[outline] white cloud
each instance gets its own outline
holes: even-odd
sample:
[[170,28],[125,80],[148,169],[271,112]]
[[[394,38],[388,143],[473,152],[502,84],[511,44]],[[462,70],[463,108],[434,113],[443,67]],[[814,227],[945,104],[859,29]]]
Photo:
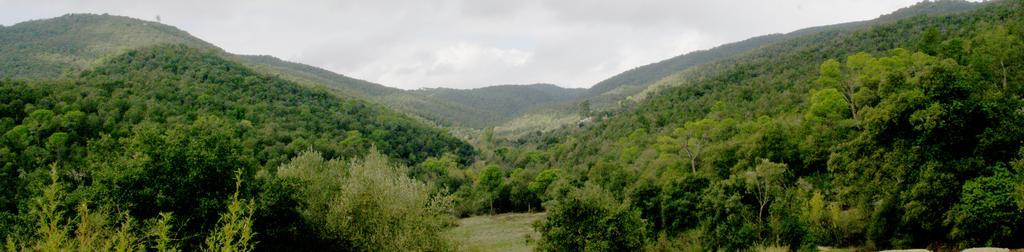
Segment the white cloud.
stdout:
[[502,49],[490,47],[483,47],[475,44],[463,43],[439,49],[435,54],[435,60],[430,69],[449,69],[453,71],[463,71],[482,64],[496,64],[502,66],[513,67],[517,67],[526,63],[530,56],[530,53],[525,52],[513,49]]
[[103,0],[91,1],[59,0],[0,0],[0,24],[9,25],[25,20],[55,17],[67,13],[107,13],[151,20],[160,15],[164,23],[176,26],[234,53],[272,55],[290,60],[322,67],[343,74],[395,87],[410,88],[442,86],[464,88],[513,83],[553,83],[565,86],[586,87],[620,72],[687,52],[764,34],[786,32],[806,27],[869,19],[912,4],[919,0],[732,0],[710,1],[680,0],[383,0],[367,1],[343,0],[284,1],[264,0],[194,0],[160,1]]

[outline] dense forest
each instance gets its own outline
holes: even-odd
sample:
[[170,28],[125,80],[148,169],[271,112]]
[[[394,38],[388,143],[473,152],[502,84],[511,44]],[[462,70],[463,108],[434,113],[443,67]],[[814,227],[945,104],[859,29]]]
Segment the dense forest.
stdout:
[[[268,175],[300,153],[313,152],[327,159],[352,160],[377,151],[397,166],[412,165],[449,152],[458,162],[467,163],[473,158],[473,148],[440,130],[372,104],[357,100],[342,100],[326,92],[302,87],[294,83],[257,73],[213,53],[176,45],[168,45],[130,51],[72,79],[39,82],[3,80],[2,110],[4,177],[3,188],[10,193],[2,197],[4,237],[31,236],[34,230],[30,220],[36,206],[36,195],[45,190],[51,169],[62,187],[70,189],[57,205],[92,204],[130,214],[133,219],[144,220],[156,218],[166,211],[175,213],[169,223],[182,234],[196,234],[215,225],[222,209],[227,209],[226,201],[236,188],[235,177],[249,184],[240,188],[243,197],[256,197],[255,232],[261,234],[266,245],[273,246],[274,235],[303,236],[289,231],[303,222],[281,216],[298,215],[295,209],[282,208],[283,213],[262,211],[292,202],[268,194],[281,193],[276,177]],[[179,236],[186,248],[199,244],[195,237]]]
[[516,195],[518,174],[538,174],[534,180],[547,181],[544,175],[557,177],[542,194],[549,217],[538,226],[543,235],[541,248],[556,250],[593,247],[598,250],[635,250],[643,247],[672,250],[690,248],[738,250],[751,247],[784,245],[792,249],[814,249],[818,246],[859,246],[869,249],[924,247],[935,249],[968,246],[1023,246],[1020,232],[1024,231],[1024,165],[1021,69],[1024,58],[1024,20],[1020,1],[989,2],[978,10],[952,15],[918,16],[847,32],[823,32],[776,43],[744,55],[692,68],[663,80],[675,83],[637,105],[612,114],[595,123],[503,143],[484,151],[506,167],[524,168],[505,171],[508,195],[499,199],[506,211],[519,211],[529,204]]
[[[874,20],[820,27],[760,37],[676,57],[622,73],[585,90],[545,85],[501,86],[469,90],[439,89],[399,90],[272,57],[229,54],[170,26],[105,15],[72,15],[0,28],[0,170],[0,237],[8,251],[118,250],[323,251],[453,251],[467,248],[444,234],[463,217],[506,213],[545,212],[532,227],[540,236],[530,244],[543,251],[709,251],[927,248],[936,251],[983,246],[1024,248],[1024,80],[1024,1],[1013,0],[974,3],[952,0],[920,3]],[[501,129],[517,118],[554,125],[543,130]]]
[[[424,93],[404,90],[349,77],[313,66],[290,62],[266,55],[242,55],[230,54],[215,46],[174,27],[155,22],[120,16],[88,14],[69,14],[57,18],[29,21],[6,27],[0,27],[0,77],[20,79],[53,79],[61,77],[73,77],[82,71],[92,68],[125,51],[165,44],[179,44],[202,50],[213,50],[221,57],[240,63],[256,71],[312,87],[323,87],[337,96],[370,100],[413,117],[418,117],[437,125],[480,129],[496,125],[532,107],[552,101],[559,101],[574,97],[578,94],[579,90],[556,88],[513,88],[504,90],[513,93],[495,92],[491,89],[471,90],[449,90],[448,94],[471,97],[485,95],[507,101],[502,108],[511,110],[493,114],[491,110],[473,107],[479,104],[463,100],[445,100],[449,96],[435,97]],[[547,94],[548,99],[541,99],[542,103],[538,104],[536,99],[521,95],[525,94]]]

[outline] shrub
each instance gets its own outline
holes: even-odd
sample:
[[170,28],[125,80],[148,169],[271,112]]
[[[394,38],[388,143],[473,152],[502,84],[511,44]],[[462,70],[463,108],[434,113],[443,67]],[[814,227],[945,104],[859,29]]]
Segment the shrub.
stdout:
[[454,245],[441,235],[440,230],[453,222],[450,197],[429,194],[432,190],[423,183],[407,176],[406,167],[389,163],[386,157],[374,150],[362,160],[346,164],[336,160],[325,160],[316,152],[306,152],[279,168],[278,175],[286,179],[296,179],[302,182],[298,197],[304,204],[299,210],[306,221],[322,226],[318,234],[326,239],[332,239],[357,251],[421,251],[450,250]]
[[558,199],[551,206],[545,219],[537,223],[536,228],[542,233],[542,238],[538,249],[552,251],[635,251],[644,247],[647,240],[647,224],[640,216],[640,212],[614,199],[611,193],[598,186],[588,183],[584,188],[572,191],[566,198]]

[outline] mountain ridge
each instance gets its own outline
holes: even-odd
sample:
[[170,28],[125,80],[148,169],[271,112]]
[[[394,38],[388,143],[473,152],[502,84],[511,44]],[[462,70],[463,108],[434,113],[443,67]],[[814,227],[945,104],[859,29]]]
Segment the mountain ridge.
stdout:
[[[0,55],[0,78],[52,79],[69,77],[90,67],[100,64],[104,59],[132,49],[164,44],[184,44],[192,47],[215,51],[225,57],[244,64],[249,67],[308,86],[321,86],[333,90],[336,95],[352,98],[361,98],[427,121],[445,126],[452,126],[481,128],[488,124],[504,120],[502,117],[462,104],[421,96],[408,91],[353,78],[314,66],[283,60],[272,56],[231,54],[186,32],[170,25],[129,17],[94,14],[67,14],[55,18],[31,20],[0,28],[0,52],[7,52]],[[518,106],[526,106],[530,104],[512,104]]]
[[[596,111],[611,111],[633,103],[659,88],[658,82],[695,66],[736,56],[778,42],[811,34],[870,26],[877,23],[892,22],[917,15],[939,15],[967,11],[980,5],[976,3],[953,0],[943,0],[932,2],[923,2],[868,20],[806,28],[783,34],[768,34],[687,53],[634,68],[612,76],[585,89],[559,87],[545,91],[531,85],[498,85],[474,89],[430,89],[404,90],[350,77],[318,67],[290,61],[267,55],[240,55],[228,53],[222,49],[192,36],[185,31],[164,24],[128,17],[91,14],[70,14],[55,18],[31,20],[0,28],[0,51],[17,52],[21,49],[14,45],[28,45],[29,49],[49,45],[37,41],[66,41],[61,39],[72,34],[92,38],[78,41],[80,45],[69,48],[56,48],[27,55],[12,53],[0,55],[0,77],[39,76],[65,76],[97,62],[101,58],[130,48],[164,43],[183,43],[194,47],[214,50],[248,66],[308,86],[323,86],[342,96],[364,99],[441,126],[481,129],[491,127],[499,128],[503,132],[523,132],[550,130],[576,121],[578,105],[585,101]],[[59,27],[69,22],[77,24],[58,29],[51,29],[44,33],[52,36],[50,40],[35,38],[17,40],[17,30],[27,31],[39,26]],[[139,39],[132,33],[147,34],[140,29],[156,30],[151,39]],[[481,106],[480,99],[493,99],[502,101],[500,106]],[[126,31],[103,31],[110,26],[131,27]],[[47,69],[40,73],[25,73],[24,69]],[[104,24],[97,28],[88,28],[89,22]],[[518,95],[484,94],[494,92],[513,93]],[[89,43],[99,45],[90,50]]]
[[[648,94],[656,92],[671,81],[666,81],[694,67],[741,56],[759,50],[774,44],[797,39],[817,34],[845,32],[858,29],[865,29],[876,25],[892,23],[917,16],[935,16],[948,15],[970,11],[980,7],[984,4],[960,0],[939,0],[937,1],[925,1],[884,14],[872,19],[804,28],[786,33],[769,34],[724,44],[708,49],[689,52],[663,60],[634,68],[601,81],[590,88],[591,92],[577,100],[538,107],[496,128],[510,136],[518,136],[528,132],[552,130],[579,120],[574,111],[582,101],[587,101],[595,111],[614,111],[625,108],[646,98]],[[546,120],[537,120],[537,118],[546,118]]]

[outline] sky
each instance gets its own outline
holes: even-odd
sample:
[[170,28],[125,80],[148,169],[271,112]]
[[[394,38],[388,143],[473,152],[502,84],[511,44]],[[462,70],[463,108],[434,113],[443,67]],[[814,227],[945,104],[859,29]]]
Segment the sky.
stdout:
[[626,70],[689,52],[761,35],[788,32],[808,27],[871,19],[913,4],[919,0],[553,0],[306,0],[301,1],[235,0],[107,0],[85,1],[61,0],[0,0],[0,25],[10,25],[27,20],[51,18],[70,13],[106,13],[155,21],[158,15],[162,23],[175,26],[233,53],[267,55],[323,68],[348,76],[404,89],[429,87],[472,88],[502,84],[550,83],[566,87],[587,87]]

